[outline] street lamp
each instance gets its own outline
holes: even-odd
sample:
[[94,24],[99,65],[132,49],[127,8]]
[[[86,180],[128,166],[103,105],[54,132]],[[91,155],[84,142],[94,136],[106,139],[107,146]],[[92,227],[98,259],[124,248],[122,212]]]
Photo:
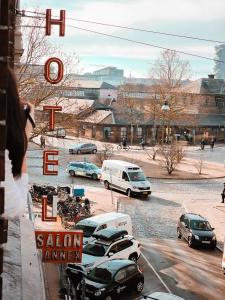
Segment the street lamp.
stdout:
[[[168,102],[166,99],[163,105],[162,104],[161,110],[163,113],[163,120],[162,135],[162,143],[164,143],[164,118],[166,113],[170,110],[170,105],[169,107]],[[169,126],[167,126],[167,133],[169,136]]]

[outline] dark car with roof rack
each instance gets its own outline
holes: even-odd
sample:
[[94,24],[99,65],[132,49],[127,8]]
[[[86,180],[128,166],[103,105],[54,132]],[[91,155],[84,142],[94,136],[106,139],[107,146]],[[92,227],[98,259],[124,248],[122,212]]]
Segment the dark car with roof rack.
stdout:
[[206,245],[212,247],[210,248],[215,248],[217,243],[216,236],[214,232],[213,233],[214,228],[212,228],[210,224],[207,220],[207,219],[198,214],[192,213],[185,213],[179,218],[177,226],[177,235],[178,239],[183,237],[186,241],[187,240],[189,247],[191,247],[199,245]]

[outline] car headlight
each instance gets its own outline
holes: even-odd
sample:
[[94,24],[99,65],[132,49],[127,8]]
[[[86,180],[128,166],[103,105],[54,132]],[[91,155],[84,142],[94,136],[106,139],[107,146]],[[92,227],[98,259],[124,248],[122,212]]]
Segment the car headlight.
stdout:
[[199,240],[199,236],[195,235],[194,234],[194,238],[197,240]]
[[213,235],[212,240],[216,240],[216,236],[214,236]]
[[104,290],[105,292],[105,288],[101,288],[103,289],[98,290],[93,294],[96,296],[100,296],[101,295]]

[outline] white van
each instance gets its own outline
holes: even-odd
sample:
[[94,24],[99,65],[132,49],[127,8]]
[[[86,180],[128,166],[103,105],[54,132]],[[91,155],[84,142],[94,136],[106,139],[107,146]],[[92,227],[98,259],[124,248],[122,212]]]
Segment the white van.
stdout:
[[142,170],[139,166],[125,161],[117,160],[104,160],[102,166],[101,181],[104,185],[106,189],[113,188],[124,192],[130,197],[133,195],[144,196],[148,196],[151,192],[151,187],[150,183],[145,176]]
[[129,235],[132,235],[132,224],[130,216],[126,214],[114,212],[109,212],[111,213],[106,213],[97,215],[80,221],[75,225],[75,229],[79,230],[83,230],[83,244],[85,244],[95,239],[91,236],[98,231],[103,229],[112,227],[127,231]]

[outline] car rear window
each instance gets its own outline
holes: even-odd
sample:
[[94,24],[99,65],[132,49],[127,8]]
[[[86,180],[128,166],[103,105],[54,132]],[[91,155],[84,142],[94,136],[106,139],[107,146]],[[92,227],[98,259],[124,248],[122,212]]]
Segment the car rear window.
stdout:
[[91,244],[87,244],[83,249],[83,253],[88,254],[94,256],[100,257],[104,256],[108,247],[107,246],[94,243],[89,243]]

